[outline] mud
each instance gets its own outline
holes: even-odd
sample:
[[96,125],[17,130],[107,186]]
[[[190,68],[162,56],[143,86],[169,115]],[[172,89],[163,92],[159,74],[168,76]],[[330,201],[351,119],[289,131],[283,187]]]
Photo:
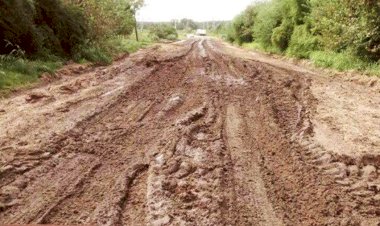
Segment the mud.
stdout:
[[310,69],[242,50],[213,39],[191,39],[182,42],[158,45],[128,56],[122,57],[111,66],[62,71],[61,79],[0,101],[0,224],[171,225],[378,225],[380,221],[380,146],[380,94],[375,80],[360,83],[340,77],[328,77]]

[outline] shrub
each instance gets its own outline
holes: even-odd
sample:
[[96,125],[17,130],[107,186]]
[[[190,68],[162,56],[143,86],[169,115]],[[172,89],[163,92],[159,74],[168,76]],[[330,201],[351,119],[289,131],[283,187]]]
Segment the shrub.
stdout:
[[271,2],[267,2],[269,3],[263,3],[259,5],[257,5],[257,8],[258,12],[256,20],[255,25],[253,28],[253,37],[256,41],[260,43],[266,48],[272,45],[272,36],[273,30],[281,24],[281,14],[277,5]]
[[157,24],[159,25],[155,25],[150,28],[150,34],[155,36],[159,38],[160,39],[174,40],[178,38],[178,34],[175,28],[172,26],[165,24]]
[[[15,45],[20,46],[28,55],[36,53],[39,49],[40,42],[36,33],[36,30],[33,23],[33,18],[35,14],[34,5],[30,1],[18,0],[0,0],[0,54],[7,54],[14,50]],[[9,42],[13,44],[13,45],[8,45]]]
[[291,22],[287,20],[283,20],[282,25],[274,29],[273,30],[271,38],[271,41],[274,46],[278,48],[282,51],[284,51],[287,49],[293,30],[293,24],[291,24]]
[[62,0],[69,5],[73,5],[77,6],[81,8],[88,19],[88,25],[90,28],[89,32],[89,36],[92,41],[95,41],[109,38],[115,35],[130,35],[133,31],[135,23],[134,17],[133,15],[134,13],[131,7],[133,2],[135,2],[134,7],[140,7],[141,1],[122,0],[85,0],[87,1],[79,0]]
[[254,5],[248,7],[245,11],[235,18],[232,24],[233,29],[234,33],[233,36],[236,38],[234,38],[238,43],[239,44],[251,42],[253,41],[253,33],[252,29],[254,25],[254,21],[256,16],[256,10]]
[[318,49],[318,41],[317,37],[311,34],[307,26],[308,25],[300,25],[295,27],[289,43],[289,46],[287,50],[287,55],[292,56],[299,58],[308,58],[310,57],[310,53]]
[[363,59],[378,61],[380,58],[380,4],[378,1],[358,0],[339,0],[323,1],[311,0],[311,4],[312,8],[310,17],[314,27],[315,32],[319,35],[321,42],[326,49],[333,51],[341,52],[346,50],[353,51],[355,55]]
[[[8,54],[13,51],[15,46],[19,46],[29,56],[34,56],[39,54],[48,52],[63,56],[72,56],[74,47],[83,43],[86,38],[87,31],[86,26],[86,21],[82,13],[77,9],[73,7],[63,5],[60,0],[36,0],[32,1],[14,0],[0,0],[0,31],[0,54]],[[9,46],[8,42],[13,44]]]
[[317,51],[310,54],[310,58],[313,63],[318,66],[332,68],[336,69],[340,71],[349,70],[354,69],[361,70],[365,69],[368,65],[369,64],[364,61],[363,61],[357,57],[352,55],[352,54],[345,52],[340,53],[332,52]]
[[35,21],[35,25],[38,29],[38,33],[43,41],[43,47],[48,49],[52,52],[64,56],[69,56],[73,54],[73,51],[76,46],[83,44],[87,37],[87,32],[86,21],[82,13],[78,9],[71,6],[65,6],[61,4],[60,0],[35,0],[35,6],[36,12]]

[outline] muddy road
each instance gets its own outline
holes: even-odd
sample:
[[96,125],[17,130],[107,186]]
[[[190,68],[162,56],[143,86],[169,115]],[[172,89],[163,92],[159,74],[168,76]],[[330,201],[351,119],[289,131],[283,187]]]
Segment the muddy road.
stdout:
[[59,71],[60,80],[17,94],[0,102],[0,224],[83,224],[106,225],[331,225],[378,225],[380,221],[380,97],[378,80],[358,77],[348,78],[341,76],[329,77],[314,71],[233,47],[212,39],[191,39],[175,43],[154,46],[122,59],[107,67],[85,68],[73,65]]

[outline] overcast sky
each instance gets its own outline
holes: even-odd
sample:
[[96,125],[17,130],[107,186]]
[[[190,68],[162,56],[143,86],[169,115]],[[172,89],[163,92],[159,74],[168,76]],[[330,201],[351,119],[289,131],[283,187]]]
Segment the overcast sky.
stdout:
[[245,9],[250,4],[255,0],[145,0],[145,6],[139,11],[138,16],[138,21],[147,21],[156,22],[169,21],[173,19],[177,19],[188,18],[197,21],[226,20],[231,20],[235,16]]

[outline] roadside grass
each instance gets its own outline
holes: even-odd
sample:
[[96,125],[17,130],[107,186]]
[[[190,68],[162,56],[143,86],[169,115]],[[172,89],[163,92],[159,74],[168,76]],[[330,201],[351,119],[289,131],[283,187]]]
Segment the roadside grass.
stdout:
[[341,72],[348,71],[355,71],[369,75],[376,76],[380,76],[380,63],[375,62],[371,62],[365,61],[348,53],[340,53],[320,51],[315,51],[310,54],[310,60],[315,66],[325,68],[331,68]]
[[85,45],[80,47],[78,51],[78,54],[74,56],[74,60],[81,63],[86,62],[91,62],[103,65],[107,65],[112,63],[113,59],[119,55],[123,53],[132,53],[137,51],[142,48],[146,47],[153,43],[155,40],[152,39],[147,31],[140,31],[139,34],[139,41],[136,41],[136,37],[134,33],[127,37],[119,35],[117,36],[113,36],[107,39],[98,42]]
[[[341,72],[348,71],[355,71],[369,75],[376,76],[380,76],[380,63],[370,63],[352,55],[346,52],[341,53],[322,51],[311,51],[308,60],[317,67],[334,69]],[[263,47],[260,43],[252,42],[254,43],[244,43],[242,46],[243,48],[273,54],[284,55],[284,53],[274,48],[267,48]],[[293,56],[285,55],[288,57],[295,57]]]
[[243,42],[242,47],[248,49],[255,50],[272,54],[281,54],[281,51],[278,49],[272,46],[267,47],[260,43],[256,42],[251,42],[253,43],[244,43]]
[[[28,86],[38,81],[41,75],[44,73],[54,74],[55,71],[63,66],[65,60],[71,60],[69,59],[61,59],[52,55],[46,55],[37,60],[27,59],[20,57],[16,57],[9,55],[0,55],[0,97],[5,96],[15,89]],[[140,49],[148,46],[154,42],[150,37],[148,33],[144,31],[139,34],[140,38],[139,42],[135,40],[135,33],[128,37],[120,36],[114,36],[103,41],[79,47],[76,55],[75,55],[73,60],[79,63],[93,63],[103,65],[107,65],[112,63],[113,59],[123,53],[132,53],[137,51]]]
[[6,57],[7,58],[1,57],[0,60],[0,96],[6,95],[16,87],[24,87],[29,85],[37,81],[42,74],[46,72],[48,73],[52,73],[64,64],[60,61],[53,61],[29,60],[20,58]]

